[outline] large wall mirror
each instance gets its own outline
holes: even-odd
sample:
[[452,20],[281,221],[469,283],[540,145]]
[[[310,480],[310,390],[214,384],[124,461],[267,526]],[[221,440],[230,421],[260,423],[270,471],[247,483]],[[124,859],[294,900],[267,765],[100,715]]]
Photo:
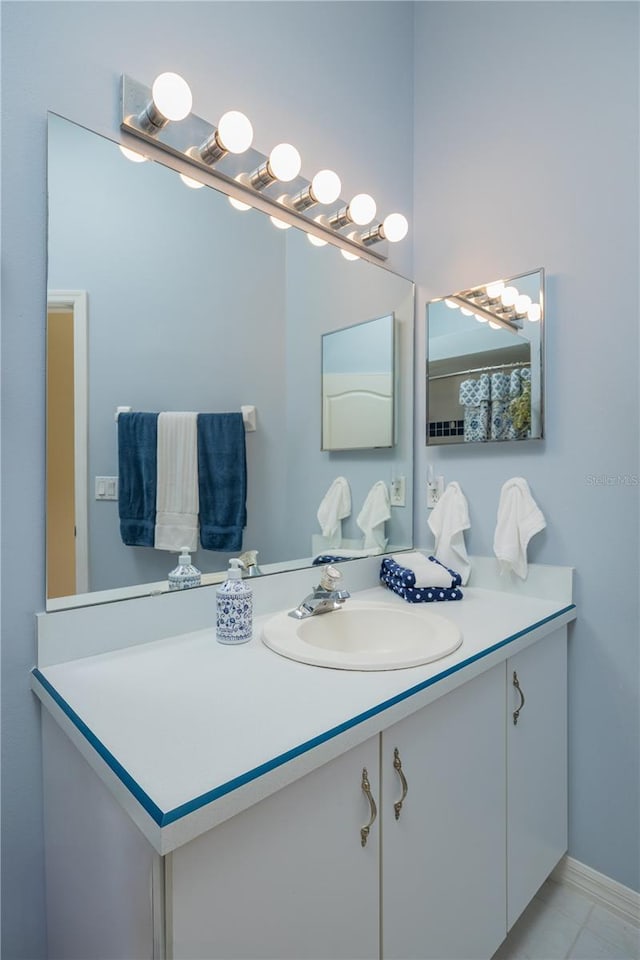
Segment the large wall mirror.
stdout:
[[[191,189],[173,169],[158,162],[130,163],[115,143],[53,114],[49,116],[48,355],[47,609],[145,594],[166,587],[167,573],[177,562],[171,553],[151,548],[125,546],[120,537],[117,496],[118,456],[116,410],[226,412],[255,405],[257,430],[247,433],[247,517],[242,550],[257,550],[260,569],[268,573],[313,563],[313,541],[320,532],[316,511],[336,476],[348,479],[353,503],[352,517],[343,520],[343,535],[352,543],[362,536],[354,521],[373,483],[402,475],[407,479],[406,506],[392,509],[386,532],[392,550],[412,545],[413,382],[412,377],[414,291],[412,282],[366,260],[347,261],[335,246],[312,247],[304,230],[276,230],[267,215],[254,209],[238,211],[217,188]],[[392,317],[395,331],[394,416],[395,441],[392,447],[322,451],[321,394],[323,336],[381,317]],[[198,549],[193,560],[210,580],[227,567],[230,554]]]
[[507,279],[502,279],[456,292],[427,305],[427,445],[521,441],[541,438],[543,434],[543,401],[544,271],[539,269]]

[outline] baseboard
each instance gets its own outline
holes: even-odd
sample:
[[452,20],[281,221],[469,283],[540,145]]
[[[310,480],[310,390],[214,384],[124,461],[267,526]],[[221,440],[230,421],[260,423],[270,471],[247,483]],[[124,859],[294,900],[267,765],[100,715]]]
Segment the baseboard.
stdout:
[[640,894],[629,888],[571,857],[565,855],[551,875],[551,879],[559,883],[567,884],[576,888],[618,915],[625,920],[640,926]]

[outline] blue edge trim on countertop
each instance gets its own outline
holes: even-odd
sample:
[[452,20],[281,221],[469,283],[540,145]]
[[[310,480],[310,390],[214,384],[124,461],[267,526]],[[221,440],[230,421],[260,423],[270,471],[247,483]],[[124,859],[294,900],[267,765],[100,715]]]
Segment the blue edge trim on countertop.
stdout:
[[532,631],[574,609],[576,604],[571,604],[566,607],[463,661],[354,717],[253,769],[165,813],[152,800],[49,682],[37,667],[32,670],[33,676],[96,751],[106,764],[136,799],[160,828],[165,827],[312,749],[458,671]]

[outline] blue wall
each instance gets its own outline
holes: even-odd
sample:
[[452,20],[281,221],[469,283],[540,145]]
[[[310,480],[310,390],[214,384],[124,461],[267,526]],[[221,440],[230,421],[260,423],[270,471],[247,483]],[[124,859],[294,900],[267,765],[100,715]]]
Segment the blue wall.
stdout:
[[[638,3],[436,2],[416,6],[415,89],[415,176],[414,275],[421,288],[418,317],[429,298],[543,265],[547,271],[546,439],[523,447],[425,448],[419,437],[416,468],[417,543],[431,543],[423,494],[427,462],[448,480],[459,481],[470,503],[471,531],[466,540],[471,553],[491,555],[500,485],[511,476],[525,475],[547,519],[548,528],[531,541],[530,556],[536,562],[574,565],[578,620],[571,634],[569,663],[570,855],[636,890],[640,863],[638,765],[639,708],[638,617],[638,262]],[[424,382],[420,382],[417,415],[424,417]],[[418,365],[423,354],[424,326],[419,322]]]

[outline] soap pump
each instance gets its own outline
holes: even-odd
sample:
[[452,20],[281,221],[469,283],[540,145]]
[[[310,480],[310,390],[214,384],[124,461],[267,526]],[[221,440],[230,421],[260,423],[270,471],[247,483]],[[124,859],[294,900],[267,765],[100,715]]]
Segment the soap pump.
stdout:
[[170,591],[190,588],[201,584],[201,573],[191,562],[191,558],[188,547],[183,547],[179,557],[178,566],[171,571],[168,575],[168,582]]
[[219,642],[225,644],[239,644],[249,641],[252,635],[253,608],[252,603],[252,589],[246,581],[242,579],[241,568],[241,562],[237,557],[229,560],[229,567],[227,578],[218,589],[216,595],[216,637]]

